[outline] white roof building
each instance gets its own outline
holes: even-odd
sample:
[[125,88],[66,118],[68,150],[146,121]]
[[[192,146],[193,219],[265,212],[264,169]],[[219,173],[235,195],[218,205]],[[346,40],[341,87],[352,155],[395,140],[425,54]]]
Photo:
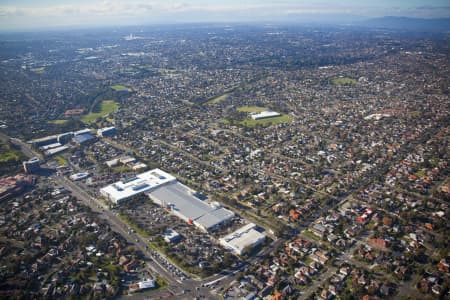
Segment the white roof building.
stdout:
[[106,165],[111,168],[117,166],[119,163],[119,159],[117,158],[115,159],[113,159],[105,162]]
[[252,119],[255,120],[270,118],[281,116],[281,114],[277,112],[269,110],[268,110],[257,113],[252,113],[251,116]]
[[57,142],[58,143],[54,143],[47,145],[39,147],[39,148],[41,151],[45,151],[51,149],[59,147],[63,146],[62,145],[61,143]]
[[112,127],[108,127],[102,128],[97,130],[97,136],[102,137],[108,136],[110,135],[114,135],[116,133],[116,129],[113,125]]
[[74,174],[69,177],[71,180],[76,181],[84,179],[88,177],[89,177],[89,173],[83,172],[85,173],[78,173]]
[[152,201],[160,206],[170,208],[172,214],[193,225],[206,232],[213,230],[234,217],[234,212],[224,208],[217,202],[210,203],[199,199],[198,193],[177,181],[175,177],[159,169],[156,169],[146,172],[124,181],[120,181],[100,189],[101,195],[113,202],[119,204],[135,196],[143,193],[147,194]]
[[138,170],[147,168],[147,165],[144,163],[139,163],[141,162],[137,163],[133,165],[132,164],[132,169],[134,170]]
[[44,153],[46,156],[50,156],[55,155],[59,153],[63,152],[69,149],[69,147],[65,145],[63,146],[62,146],[46,150]]
[[164,235],[164,240],[168,243],[172,243],[179,240],[181,237],[181,235],[175,231],[171,229],[170,229],[165,232],[164,231],[163,237]]
[[142,281],[135,283],[131,284],[130,287],[130,292],[134,292],[155,287],[155,280],[153,279],[143,279]]
[[131,178],[127,180],[119,181],[100,189],[100,193],[106,198],[115,203],[118,204],[135,196],[143,193],[148,192],[168,183],[176,181],[176,178],[169,174],[159,169],[155,169],[150,171],[140,174],[135,177]]
[[266,236],[262,233],[256,230],[256,224],[250,223],[232,233],[224,237],[219,240],[221,245],[239,255],[244,254],[248,247],[252,248],[260,244],[265,241]]
[[119,158],[119,162],[123,164],[127,164],[132,163],[136,161],[136,158],[129,156],[124,156]]
[[364,116],[364,120],[371,120],[375,119],[377,121],[381,120],[383,118],[387,118],[391,116],[390,114],[384,114],[377,113],[369,115],[365,117]]
[[211,231],[234,217],[234,212],[224,208],[218,202],[211,203],[200,200],[196,195],[197,193],[186,186],[178,182],[174,182],[153,190],[147,193],[151,200],[158,205],[169,208],[174,215],[187,222],[196,226],[200,229],[206,232]]
[[151,279],[153,280],[145,280],[138,283],[140,289],[144,289],[153,288],[155,287],[155,280]]
[[74,136],[76,136],[84,134],[91,134],[92,132],[92,130],[88,128],[80,130],[74,132],[74,134],[73,132]]

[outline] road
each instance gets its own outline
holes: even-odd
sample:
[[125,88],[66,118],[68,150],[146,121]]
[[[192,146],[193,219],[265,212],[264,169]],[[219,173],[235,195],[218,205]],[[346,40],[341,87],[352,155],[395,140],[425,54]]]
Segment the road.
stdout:
[[3,133],[0,132],[0,139],[6,141],[10,141],[14,144],[21,147],[21,149],[24,154],[30,158],[35,157],[39,157],[37,158],[42,159],[43,158],[41,154],[36,152],[31,149],[30,145],[27,144],[19,139],[15,138],[12,138]]
[[[151,291],[127,296],[127,298],[142,299],[161,299],[170,297],[170,299],[193,299],[197,298],[208,299],[221,299],[219,293],[227,286],[250,264],[256,264],[264,255],[283,244],[284,241],[280,239],[273,241],[271,245],[262,249],[259,254],[254,257],[248,262],[242,264],[235,269],[229,269],[222,272],[203,279],[195,279],[191,278],[182,271],[183,275],[177,275],[174,270],[175,266],[168,262],[163,253],[159,253],[149,248],[145,237],[131,231],[127,224],[121,219],[103,202],[89,194],[83,187],[61,175],[53,174],[48,176],[58,185],[62,186],[72,193],[72,195],[99,214],[99,216],[107,221],[113,230],[121,234],[124,238],[144,255],[147,266],[154,274],[157,274],[168,283],[168,287],[159,291]],[[18,139],[12,138],[0,133],[0,138],[10,140],[21,147],[23,153],[30,157],[36,157],[43,158],[41,154],[33,150],[30,145]],[[129,148],[115,142],[109,141],[112,146],[125,150],[130,150]],[[181,276],[186,277],[181,281]]]
[[[180,276],[169,270],[177,267],[170,264],[162,253],[158,253],[148,247],[145,238],[136,233],[131,232],[127,225],[106,205],[90,195],[75,183],[62,176],[54,176],[55,182],[72,192],[73,196],[82,201],[94,211],[99,213],[101,217],[105,219],[115,231],[119,233],[131,244],[141,251],[146,258],[148,266],[154,274],[157,274],[165,280],[169,285],[168,289],[174,296],[187,297],[189,294],[187,290],[191,291],[191,296],[195,296],[196,290],[191,290],[193,287],[202,285],[203,281],[192,279],[188,279],[188,276],[184,273]],[[213,295],[209,289],[204,289],[200,292],[208,299],[216,299],[218,295]],[[185,280],[181,280],[180,277],[185,277]]]
[[[141,251],[145,258],[148,267],[153,273],[158,275],[166,281],[169,287],[162,291],[157,292],[151,291],[153,298],[162,298],[170,293],[171,298],[182,297],[179,299],[194,298],[201,295],[208,299],[218,299],[219,297],[207,288],[197,290],[193,287],[199,287],[204,283],[201,281],[187,278],[187,275],[183,273],[185,280],[180,279],[181,276],[175,274],[169,270],[170,263],[166,262],[163,254],[154,251],[148,247],[145,238],[136,233],[131,232],[127,225],[106,205],[92,196],[75,183],[60,175],[53,174],[49,176],[56,184],[62,186],[66,189],[71,192],[74,197],[81,201],[95,212],[99,213],[99,216],[107,221],[113,230],[119,233],[131,244]],[[12,138],[0,132],[0,139],[6,140],[10,140],[15,144],[20,146],[23,153],[29,157],[38,157],[42,159],[42,155],[31,148],[31,146],[19,139]],[[143,295],[141,294],[136,297],[142,299]]]
[[[153,259],[153,253],[150,252],[144,239],[136,234],[130,234],[128,227],[125,223],[112,212],[109,209],[109,207],[97,199],[93,197],[75,183],[62,176],[54,175],[52,176],[54,181],[68,190],[72,192],[73,196],[82,201],[94,211],[99,213],[112,227],[131,243],[136,245],[149,260],[153,262],[150,266],[153,270],[171,284],[181,284],[181,281],[173,278],[169,271],[160,264],[157,260]],[[12,142],[20,146],[23,153],[30,157],[43,157],[35,151],[27,144],[16,138],[11,138]],[[1,138],[6,138],[6,135],[2,134]]]
[[[244,271],[250,264],[257,264],[260,259],[275,249],[283,245],[284,240],[280,239],[275,239],[270,246],[265,247],[256,255],[247,262],[233,270],[225,270],[221,274],[217,274],[201,280],[189,278],[184,272],[183,275],[187,279],[181,280],[179,275],[174,274],[174,266],[165,258],[164,254],[156,252],[149,248],[145,238],[131,231],[126,223],[119,218],[116,213],[110,210],[109,206],[92,196],[76,183],[63,176],[57,175],[51,175],[54,181],[68,190],[72,192],[73,196],[80,200],[107,221],[113,229],[119,233],[131,244],[141,251],[145,258],[148,268],[155,274],[157,274],[165,280],[168,284],[168,288],[160,291],[150,291],[138,294],[134,294],[126,297],[136,299],[161,299],[170,297],[172,299],[193,299],[197,298],[212,299],[220,299],[220,292],[234,281],[240,272]],[[322,283],[333,275],[336,271],[336,267],[330,267],[325,273],[321,275],[321,280],[316,280],[304,291],[303,295],[308,296],[318,288]],[[20,146],[25,154],[30,157],[38,157],[42,159],[41,155],[32,149],[29,145],[18,139],[9,139],[14,143]],[[111,146],[118,148],[124,151],[130,151],[131,149],[114,141],[105,139]],[[355,246],[353,246],[340,256],[347,259]],[[340,205],[348,199],[344,198],[335,205]],[[176,147],[165,142],[159,141],[170,147]],[[1,133],[0,138],[10,138]]]

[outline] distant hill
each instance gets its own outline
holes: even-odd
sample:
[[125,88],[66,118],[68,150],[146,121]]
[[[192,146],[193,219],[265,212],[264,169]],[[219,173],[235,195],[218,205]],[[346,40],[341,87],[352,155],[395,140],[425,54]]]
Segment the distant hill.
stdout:
[[434,19],[408,18],[410,17],[397,17],[387,16],[385,17],[369,19],[358,24],[369,27],[385,28],[390,29],[402,29],[410,31],[435,32],[450,31],[450,18]]
[[283,15],[283,17],[276,20],[282,23],[293,23],[304,24],[319,25],[317,24],[324,25],[350,25],[359,22],[364,22],[369,18],[360,16],[348,14],[314,14],[302,13],[298,14],[292,13],[294,14]]

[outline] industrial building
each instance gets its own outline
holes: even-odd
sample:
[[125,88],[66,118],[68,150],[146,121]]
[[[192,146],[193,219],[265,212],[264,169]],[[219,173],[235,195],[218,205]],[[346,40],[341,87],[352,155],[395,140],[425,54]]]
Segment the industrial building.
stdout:
[[155,169],[150,171],[140,174],[135,177],[120,181],[105,187],[100,190],[101,195],[108,199],[114,203],[119,204],[131,198],[143,193],[154,189],[170,182],[176,181],[176,178],[169,174],[159,169]]
[[88,128],[84,128],[86,129],[82,129],[74,132],[74,135],[75,137],[79,135],[86,134],[92,134],[92,130]]
[[249,248],[253,248],[258,245],[264,242],[266,238],[264,234],[256,230],[257,225],[250,223],[232,233],[224,237],[219,240],[221,245],[227,249],[231,250],[238,255],[244,254]]
[[47,145],[39,147],[39,150],[43,151],[43,152],[47,150],[59,147],[63,146],[62,145],[62,144],[58,142],[57,142],[55,143],[54,143]]
[[53,136],[49,136],[37,139],[32,140],[27,143],[29,143],[36,147],[39,147],[48,145],[52,144],[57,143],[58,135],[51,135]]
[[23,167],[25,172],[27,173],[31,173],[36,171],[40,169],[40,162],[39,158],[35,157],[34,157],[27,161],[24,161],[23,163]]
[[47,149],[49,150],[44,151],[44,154],[49,157],[63,152],[69,149],[69,147],[65,145],[64,146],[60,146],[55,148]]
[[234,217],[234,213],[224,208],[218,203],[209,203],[200,199],[199,194],[177,181],[175,177],[159,169],[155,169],[136,176],[136,177],[114,183],[105,187],[100,190],[101,195],[113,202],[119,204],[136,196],[145,193],[155,203],[170,210],[175,215],[186,222],[196,226],[202,230],[208,232],[227,222]]
[[72,139],[74,143],[80,145],[87,144],[91,142],[95,141],[95,137],[92,134],[88,133],[81,133],[83,134],[79,134],[73,137],[73,139]]
[[53,135],[29,141],[28,143],[32,144],[35,147],[49,147],[46,149],[41,149],[44,151],[51,148],[56,148],[56,146],[52,146],[57,144],[60,146],[65,144],[69,142],[74,137],[85,134],[91,134],[92,130],[87,128],[78,131],[62,133],[57,135]]
[[155,203],[161,206],[166,207],[175,215],[188,223],[193,225],[206,232],[212,231],[232,219],[235,216],[233,212],[224,208],[218,203],[210,203],[201,200],[196,196],[199,194],[178,182],[173,182],[162,187],[152,190],[147,193],[151,200]]
[[281,116],[281,114],[277,112],[269,110],[265,111],[264,111],[257,113],[252,113],[251,116],[252,119],[255,120],[270,118]]
[[116,132],[116,128],[114,127],[106,127],[97,130],[97,136],[101,137],[105,137],[114,135]]
[[66,132],[68,133],[63,133],[59,135],[58,135],[57,139],[58,143],[62,144],[63,145],[67,143],[72,139],[74,135],[73,132]]

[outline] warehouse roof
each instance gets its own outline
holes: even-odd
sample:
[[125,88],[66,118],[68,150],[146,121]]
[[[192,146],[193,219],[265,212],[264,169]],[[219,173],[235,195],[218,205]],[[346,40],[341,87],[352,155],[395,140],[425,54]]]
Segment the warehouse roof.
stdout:
[[264,111],[256,113],[252,113],[251,115],[252,119],[256,120],[260,119],[276,117],[280,116],[281,114],[277,112],[269,110],[265,110],[267,111]]
[[201,200],[195,196],[196,192],[178,182],[174,182],[149,192],[148,195],[156,202],[161,205],[165,205],[171,208],[174,213],[187,221],[192,221],[197,226],[207,231],[211,230],[214,227],[228,220],[234,216],[233,212],[222,207],[217,203],[209,203]]
[[79,144],[82,144],[89,141],[94,139],[94,136],[92,134],[88,133],[81,133],[83,134],[76,135],[73,139],[73,141]]
[[246,247],[252,247],[260,243],[265,240],[265,235],[255,229],[257,225],[250,223],[232,233],[220,239],[220,243],[226,247],[232,250],[236,253],[240,255],[244,253]]

